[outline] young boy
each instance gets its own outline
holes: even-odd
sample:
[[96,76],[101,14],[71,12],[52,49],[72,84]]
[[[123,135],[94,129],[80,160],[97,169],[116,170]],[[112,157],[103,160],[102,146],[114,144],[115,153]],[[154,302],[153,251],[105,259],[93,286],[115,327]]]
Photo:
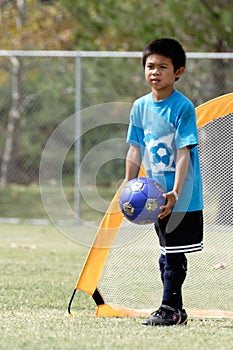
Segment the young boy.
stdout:
[[142,161],[148,176],[154,179],[163,189],[166,202],[154,226],[158,236],[161,250],[159,264],[163,286],[163,294],[160,308],[149,316],[142,324],[146,326],[167,326],[181,324],[187,324],[187,314],[182,304],[182,286],[186,276],[187,268],[187,260],[184,254],[202,250],[203,228],[203,211],[202,185],[197,145],[198,141],[195,110],[191,101],[174,88],[174,84],[185,71],[186,55],[180,43],[173,39],[167,38],[162,38],[149,43],[144,50],[142,60],[146,81],[151,87],[152,91],[134,102],[131,112],[127,140],[130,145],[126,160],[126,181],[136,178]]

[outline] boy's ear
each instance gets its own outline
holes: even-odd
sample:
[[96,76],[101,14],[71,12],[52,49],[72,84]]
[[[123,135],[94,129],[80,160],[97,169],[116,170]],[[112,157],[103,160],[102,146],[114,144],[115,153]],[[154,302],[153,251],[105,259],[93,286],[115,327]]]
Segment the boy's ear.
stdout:
[[181,67],[180,68],[179,67],[175,73],[176,75],[176,78],[178,78],[184,73],[185,67]]

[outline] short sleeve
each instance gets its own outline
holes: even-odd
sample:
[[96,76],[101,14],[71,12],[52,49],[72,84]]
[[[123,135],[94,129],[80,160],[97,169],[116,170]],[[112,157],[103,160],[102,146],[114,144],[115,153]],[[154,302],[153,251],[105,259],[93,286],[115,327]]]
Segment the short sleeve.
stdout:
[[130,122],[127,135],[126,142],[135,146],[140,146],[144,145],[144,131],[141,124],[140,114],[139,114],[136,106],[134,105],[131,110],[130,117]]
[[192,148],[198,144],[198,135],[196,123],[196,116],[195,109],[192,103],[189,103],[182,107],[180,111],[179,110],[179,115],[177,120],[176,127],[175,140],[176,148],[178,149],[189,146]]

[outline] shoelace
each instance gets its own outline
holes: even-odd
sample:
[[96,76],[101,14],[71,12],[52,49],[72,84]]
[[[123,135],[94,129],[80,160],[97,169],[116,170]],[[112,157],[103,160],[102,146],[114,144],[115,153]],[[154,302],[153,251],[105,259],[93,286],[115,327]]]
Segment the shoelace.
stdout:
[[163,308],[159,308],[159,309],[155,311],[150,314],[149,318],[157,316],[162,316],[164,312],[165,315],[165,311],[163,310],[161,309]]
[[156,317],[156,316],[158,317],[169,318],[169,310],[166,310],[161,307],[160,309],[159,307],[159,309],[155,311],[150,314],[149,318]]

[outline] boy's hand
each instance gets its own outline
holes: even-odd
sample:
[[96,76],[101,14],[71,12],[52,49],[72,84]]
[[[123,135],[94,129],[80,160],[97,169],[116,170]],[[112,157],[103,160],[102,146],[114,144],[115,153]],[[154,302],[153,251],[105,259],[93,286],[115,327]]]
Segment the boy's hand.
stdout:
[[171,211],[177,200],[175,196],[173,191],[166,193],[163,194],[163,197],[167,199],[166,203],[165,205],[160,207],[161,210],[162,208],[162,211],[158,216],[159,219],[162,219],[171,213]]

